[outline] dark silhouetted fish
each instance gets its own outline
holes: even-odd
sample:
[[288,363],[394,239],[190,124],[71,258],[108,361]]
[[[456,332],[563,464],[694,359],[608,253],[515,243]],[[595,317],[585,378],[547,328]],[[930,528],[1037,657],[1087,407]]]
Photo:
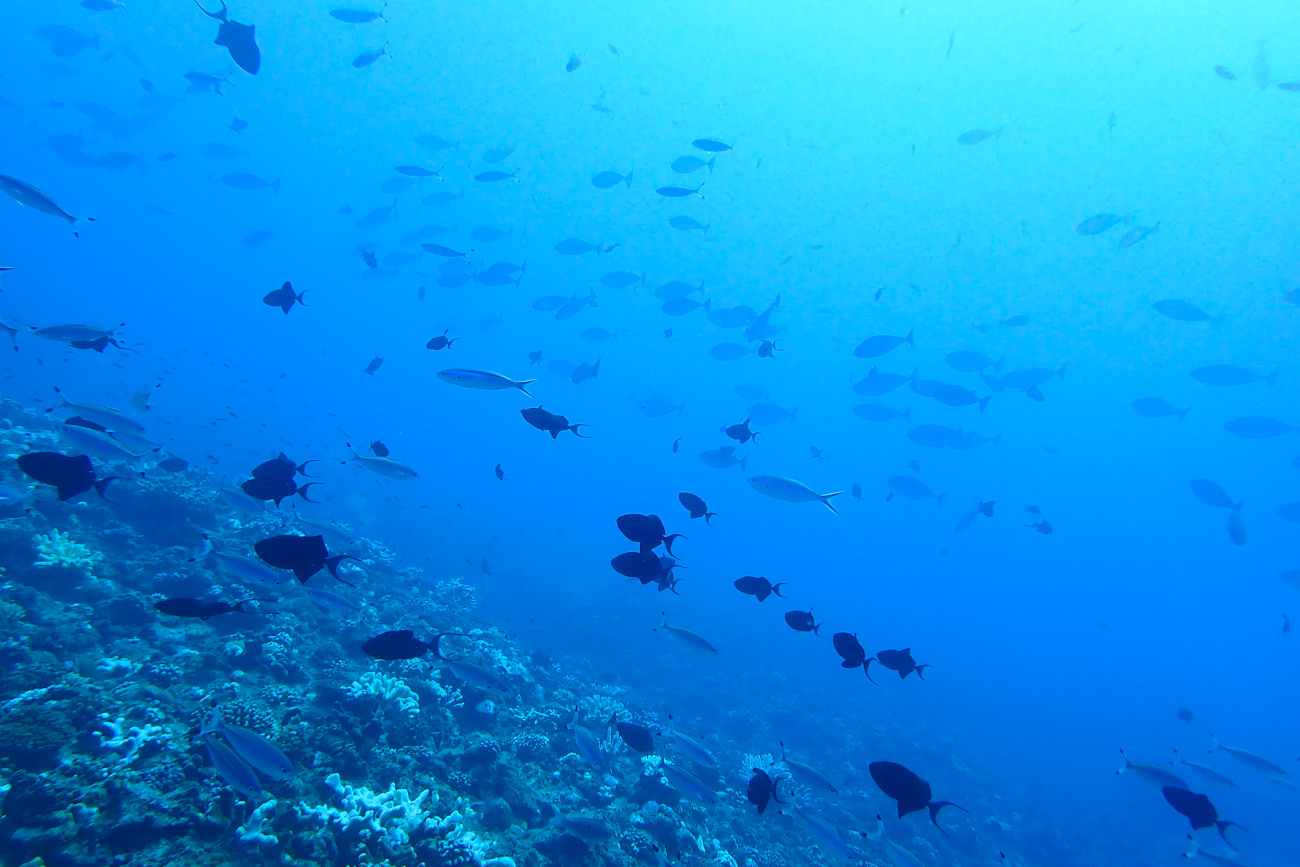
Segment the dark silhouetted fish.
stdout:
[[1238,823],[1219,819],[1217,811],[1206,795],[1194,793],[1187,789],[1173,786],[1165,786],[1161,790],[1166,801],[1179,813],[1186,817],[1194,831],[1214,826],[1227,843],[1226,828],[1233,826],[1241,827]]
[[882,761],[870,763],[869,770],[871,777],[884,794],[897,802],[898,818],[922,809],[928,809],[932,823],[943,832],[942,827],[937,824],[937,815],[944,806],[953,806],[966,812],[965,808],[948,801],[933,801],[929,784],[904,766],[893,762]]
[[428,653],[432,646],[416,638],[411,630],[397,630],[385,632],[369,639],[362,644],[362,651],[373,658],[384,660],[404,660],[418,658]]
[[351,63],[353,67],[359,69],[366,68],[372,65],[381,57],[388,56],[387,43],[380,48],[367,50],[356,56]]
[[267,306],[278,307],[286,314],[291,310],[295,303],[303,306],[307,306],[303,300],[306,290],[301,293],[295,293],[290,281],[285,281],[280,288],[265,295],[262,300]]
[[69,456],[52,452],[33,452],[18,456],[16,460],[23,473],[36,481],[56,488],[59,500],[66,501],[93,488],[101,498],[105,498],[106,486],[120,477],[97,478],[90,458],[86,455]]
[[567,430],[582,438],[590,438],[579,433],[578,428],[588,425],[577,423],[570,423],[566,417],[545,410],[539,405],[538,407],[521,409],[520,413],[527,423],[540,430],[550,433],[553,439],[558,439],[559,433]]
[[641,553],[648,553],[662,543],[670,556],[672,542],[678,538],[686,538],[680,534],[667,534],[664,526],[659,516],[630,513],[619,516],[616,521],[619,530],[626,538],[639,544]]
[[1235,436],[1247,439],[1266,439],[1297,431],[1297,427],[1272,418],[1259,416],[1246,416],[1228,420],[1222,426],[1225,431]]
[[1217,65],[1212,69],[1218,77],[1224,80],[1231,81],[1236,81],[1237,77],[1233,72],[1222,65]]
[[335,579],[341,581],[337,573],[338,566],[345,559],[358,559],[349,555],[329,556],[323,536],[278,535],[256,542],[253,547],[259,558],[271,566],[292,571],[298,580],[304,583],[325,567]]
[[764,577],[750,576],[745,576],[733,582],[733,586],[743,594],[754,596],[760,602],[765,601],[769,596],[774,595],[781,598],[785,598],[779,591],[780,586],[785,586],[785,581],[774,584]]
[[270,602],[275,600],[252,598],[242,600],[232,604],[223,602],[204,602],[198,598],[167,598],[154,604],[155,609],[165,614],[189,618],[197,618],[205,621],[211,617],[232,612],[251,614],[256,613],[242,607],[252,602]]
[[707,511],[707,506],[704,500],[694,494],[687,492],[681,492],[679,495],[679,501],[683,507],[687,509],[692,519],[703,517],[711,527],[711,517],[716,516],[716,512]]
[[815,623],[811,608],[807,611],[797,610],[788,611],[784,616],[785,621],[790,627],[796,631],[805,632],[811,632],[816,635],[820,636],[819,629],[821,624]]
[[426,344],[426,349],[437,351],[452,348],[452,343],[461,338],[448,338],[447,335],[449,329],[445,329],[442,335],[431,338]]
[[842,659],[841,668],[854,668],[862,666],[866,672],[867,655],[856,635],[845,632],[839,632],[832,635],[833,646]]
[[751,431],[749,427],[750,419],[746,418],[743,422],[722,427],[722,432],[729,438],[736,440],[743,444],[752,440],[756,441],[761,432]]
[[374,11],[358,9],[341,9],[330,10],[329,15],[339,21],[355,25],[371,23],[377,20],[386,20],[381,11]]
[[779,799],[778,791],[780,782],[785,778],[779,776],[774,778],[759,768],[752,768],[753,775],[747,784],[747,800],[756,806],[757,812],[761,815],[767,807],[770,801],[774,800],[778,803],[786,803]]
[[873,661],[888,669],[896,672],[900,675],[900,679],[904,679],[914,672],[924,681],[923,670],[932,666],[926,664],[918,665],[912,657],[910,647],[902,650],[882,650],[873,657],[866,659],[864,663],[865,673],[870,681],[869,668]]
[[364,370],[367,375],[372,375],[383,365],[383,359],[380,357],[373,357]]
[[250,75],[255,75],[260,71],[261,54],[255,39],[255,26],[229,20],[227,13],[227,4],[222,0],[219,13],[210,13],[196,0],[196,4],[205,15],[221,22],[214,44],[226,47],[233,61],[242,69]]
[[633,751],[642,754],[652,753],[657,749],[652,733],[649,728],[633,723],[618,720],[616,714],[612,714],[606,727],[615,729],[624,743]]

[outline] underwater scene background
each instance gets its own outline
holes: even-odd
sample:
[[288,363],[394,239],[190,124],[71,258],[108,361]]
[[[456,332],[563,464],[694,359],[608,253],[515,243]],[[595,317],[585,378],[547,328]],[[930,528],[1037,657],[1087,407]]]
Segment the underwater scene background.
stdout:
[[1300,20],[1286,3],[930,2],[527,4],[233,0],[229,8],[152,0],[18,0],[7,4],[0,70],[0,354],[6,359],[0,420],[0,858],[5,864],[888,865],[1298,864],[1299,663],[1290,624],[1300,583],[1296,219]]

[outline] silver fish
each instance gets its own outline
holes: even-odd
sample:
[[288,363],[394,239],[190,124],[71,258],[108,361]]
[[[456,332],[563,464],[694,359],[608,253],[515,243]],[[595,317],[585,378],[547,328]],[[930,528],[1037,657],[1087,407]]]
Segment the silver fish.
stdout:
[[47,194],[35,186],[10,176],[0,174],[0,189],[20,204],[42,213],[66,220],[73,229],[74,236],[78,236],[75,225],[79,220],[94,221],[92,217],[76,217],[68,213]]

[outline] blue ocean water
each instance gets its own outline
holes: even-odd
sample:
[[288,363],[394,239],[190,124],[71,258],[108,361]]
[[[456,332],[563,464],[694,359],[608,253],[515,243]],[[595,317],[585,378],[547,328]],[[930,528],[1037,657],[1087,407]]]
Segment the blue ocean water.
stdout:
[[[785,864],[1067,865],[1172,863],[1188,853],[1221,863],[1296,865],[1296,609],[1300,463],[1293,363],[1299,296],[1289,202],[1300,97],[1297,20],[1284,5],[876,3],[436,6],[393,0],[363,24],[326,2],[235,2],[228,20],[254,25],[261,65],[249,75],[215,39],[220,22],[185,4],[21,1],[9,7],[0,82],[0,226],[0,319],[14,331],[4,381],[5,454],[86,454],[86,437],[58,429],[60,399],[120,409],[149,439],[131,460],[93,455],[96,475],[125,478],[65,501],[9,460],[0,544],[8,675],[0,680],[0,821],[5,863],[250,863]],[[292,531],[296,515],[348,528],[328,549],[361,560],[275,589],[247,585],[198,556],[206,532],[219,552],[256,559],[255,542]],[[509,684],[501,696],[433,660],[373,660],[361,643],[397,629],[475,633],[454,648]],[[213,702],[285,753],[294,773],[237,795],[242,742],[202,724]],[[320,485],[252,514],[216,497],[283,452]],[[682,568],[642,584],[610,563],[636,548],[615,521],[629,513],[659,516]],[[713,802],[700,805],[621,744],[597,708],[649,727],[667,761],[699,775]],[[962,810],[904,815],[871,775],[877,761],[904,764]],[[1193,830],[1150,771],[1114,772],[1130,760],[1160,766],[1244,828]],[[909,647],[925,677],[841,668],[834,633],[856,634],[868,656]],[[234,602],[252,596],[256,610],[185,621],[154,608],[163,598]],[[437,375],[448,369],[497,372],[528,390],[464,388]],[[745,794],[755,766],[777,779],[780,800],[760,815]],[[551,437],[519,413],[537,405],[584,427]],[[365,825],[390,784],[422,805]],[[832,795],[779,763],[782,745],[835,783]],[[596,768],[567,724],[574,712],[605,743]],[[716,757],[701,766],[668,734],[669,716]],[[744,575],[786,584],[762,603],[733,586]],[[115,342],[48,334],[32,330],[72,324],[103,328]],[[288,281],[303,300],[284,313],[262,299]],[[362,459],[376,440],[417,477]],[[783,614],[810,609],[820,635],[792,630]],[[350,607],[313,608],[306,590],[337,592]],[[690,518],[680,492],[704,498],[713,522]],[[703,636],[717,653],[695,651],[663,623]],[[748,419],[759,438],[742,444],[723,430]]]

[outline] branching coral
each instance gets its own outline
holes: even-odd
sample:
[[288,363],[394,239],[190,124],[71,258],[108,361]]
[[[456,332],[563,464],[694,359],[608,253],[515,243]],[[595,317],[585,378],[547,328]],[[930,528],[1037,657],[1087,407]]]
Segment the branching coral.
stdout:
[[88,573],[103,559],[101,554],[78,542],[74,541],[68,533],[63,533],[56,529],[51,529],[49,533],[36,536],[34,540],[38,555],[34,565],[40,568],[58,567]]
[[401,713],[412,716],[418,716],[420,704],[418,695],[401,679],[384,675],[377,672],[367,672],[345,689],[351,697],[357,698],[367,695],[375,695],[387,702],[394,704]]

